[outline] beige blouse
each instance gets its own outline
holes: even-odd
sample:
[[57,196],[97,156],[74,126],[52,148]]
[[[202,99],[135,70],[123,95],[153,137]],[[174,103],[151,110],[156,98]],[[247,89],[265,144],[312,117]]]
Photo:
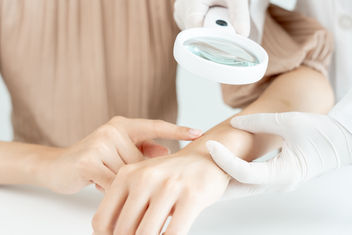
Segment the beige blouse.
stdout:
[[[119,115],[134,118],[162,119],[172,122],[176,122],[177,108],[175,80],[176,74],[176,65],[172,53],[173,44],[178,31],[173,19],[173,2],[164,0],[0,0],[0,70],[11,95],[13,108],[12,118],[15,140],[25,142],[55,146],[67,146],[81,139],[114,116]],[[270,54],[270,64],[267,78],[256,84],[245,86],[224,86],[224,98],[231,106],[242,106],[256,99],[274,77],[272,76],[289,70],[303,63],[325,72],[328,57],[331,51],[328,35],[317,23],[294,14],[290,19],[282,18],[287,14],[272,7],[268,15],[263,44]],[[173,149],[177,148],[174,142]]]
[[310,18],[305,17],[299,13],[295,12],[287,11],[273,5],[270,5],[267,12],[265,21],[262,45],[268,53],[269,57],[269,63],[265,78],[254,84],[239,86],[222,85],[222,90],[225,103],[233,107],[243,107],[249,104],[259,97],[260,95],[276,77],[280,74],[294,69],[301,65],[306,65],[320,72],[328,77],[328,69],[333,51],[333,36],[315,20]]

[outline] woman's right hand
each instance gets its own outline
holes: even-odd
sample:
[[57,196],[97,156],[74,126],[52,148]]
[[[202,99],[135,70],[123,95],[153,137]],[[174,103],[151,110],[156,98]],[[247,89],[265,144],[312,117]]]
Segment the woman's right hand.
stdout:
[[187,140],[192,140],[201,136],[201,131],[184,127],[180,127],[170,123],[158,120],[130,119],[119,117],[115,117],[107,123],[79,142],[70,147],[57,150],[53,158],[48,159],[47,163],[41,167],[41,173],[39,177],[42,185],[56,192],[66,194],[72,194],[78,192],[84,187],[92,183],[96,184],[97,188],[103,191],[107,190],[121,167],[126,164],[133,163],[144,160],[144,156],[159,156],[168,154],[168,149],[160,145],[156,144],[150,141],[157,138],[164,139]]

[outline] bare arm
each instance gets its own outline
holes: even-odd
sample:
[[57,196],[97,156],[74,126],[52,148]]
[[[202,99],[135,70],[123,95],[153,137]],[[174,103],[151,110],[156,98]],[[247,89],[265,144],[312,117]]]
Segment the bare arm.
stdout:
[[[322,74],[307,67],[303,66],[295,70],[281,75],[276,79],[272,83],[258,99],[236,115],[241,115],[257,113],[288,112],[297,111],[301,112],[326,113],[330,110],[334,103],[333,93],[328,81]],[[281,140],[274,136],[264,135],[253,135],[243,131],[234,129],[230,124],[231,117],[213,128],[209,131],[201,138],[191,143],[184,149],[179,152],[179,154],[186,153],[197,153],[204,156],[209,156],[205,147],[206,141],[211,139],[216,140],[222,143],[234,152],[238,156],[249,161],[254,159],[266,153],[270,150],[280,146]]]
[[[202,210],[216,201],[223,195],[231,178],[216,166],[205,147],[206,141],[212,139],[219,141],[228,147],[237,155],[246,160],[252,160],[269,149],[278,146],[281,142],[275,137],[260,137],[232,128],[227,119],[209,131],[203,136],[190,144],[185,148],[173,155],[153,159],[134,164],[127,165],[121,168],[110,188],[107,192],[93,219],[93,226],[95,234],[110,234],[114,232],[118,234],[158,234],[168,215],[172,213],[172,218],[165,234],[187,234],[193,222]],[[252,113],[267,112],[276,112],[299,111],[324,113],[328,111],[333,103],[332,93],[328,81],[319,73],[304,67],[282,75],[275,80],[259,99],[243,110],[239,115]]]
[[56,192],[68,194],[74,193],[78,191],[83,187],[91,183],[95,183],[99,189],[107,189],[110,185],[120,167],[126,164],[144,160],[143,154],[149,156],[154,155],[158,156],[167,154],[169,150],[164,147],[150,142],[150,140],[155,138],[178,139],[186,139],[191,140],[198,137],[202,133],[183,127],[179,127],[169,123],[161,121],[137,119],[129,119],[121,117],[116,117],[79,142],[67,148],[58,148],[29,144],[10,142],[0,142],[0,184],[30,184],[49,188]]
[[56,156],[60,151],[58,148],[54,148],[43,146],[20,143],[10,142],[0,142],[0,184],[23,184],[40,185],[40,177],[38,176],[40,169]]

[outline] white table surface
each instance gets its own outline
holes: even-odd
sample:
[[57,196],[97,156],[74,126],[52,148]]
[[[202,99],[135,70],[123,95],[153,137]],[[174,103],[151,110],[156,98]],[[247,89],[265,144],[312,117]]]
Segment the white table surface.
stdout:
[[[265,235],[315,234],[322,235],[352,235],[352,167],[336,171],[312,181],[292,193],[263,195],[229,202],[220,202],[205,211],[194,224],[190,235],[252,235],[256,234]],[[77,195],[67,196],[56,195],[45,190],[26,186],[0,186],[0,235],[76,235],[92,234],[90,220],[103,196],[92,188],[86,189]]]

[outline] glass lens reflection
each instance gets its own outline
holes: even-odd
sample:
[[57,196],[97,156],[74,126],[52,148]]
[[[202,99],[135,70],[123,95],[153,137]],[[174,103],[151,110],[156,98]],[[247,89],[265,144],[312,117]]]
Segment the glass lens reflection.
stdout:
[[202,37],[187,40],[184,44],[188,49],[190,51],[194,54],[207,60],[215,62],[220,64],[232,66],[245,67],[254,66],[259,63],[258,59],[250,52],[242,48],[237,44],[232,41],[220,38]]

